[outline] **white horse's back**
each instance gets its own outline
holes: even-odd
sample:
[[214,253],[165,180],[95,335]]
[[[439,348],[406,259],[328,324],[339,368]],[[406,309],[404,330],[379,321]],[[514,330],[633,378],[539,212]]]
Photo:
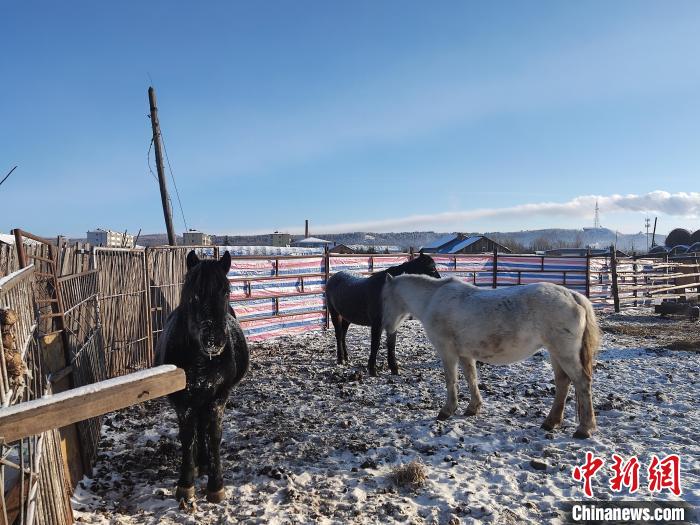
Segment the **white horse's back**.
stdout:
[[437,289],[431,300],[430,310],[424,324],[428,336],[434,344],[453,344],[458,355],[472,355],[476,360],[494,364],[508,364],[525,359],[543,347],[580,343],[585,327],[586,310],[576,300],[572,291],[550,283],[540,283],[500,289],[482,289],[453,279]]
[[439,418],[449,417],[455,411],[457,403],[456,390],[457,364],[461,363],[473,394],[466,414],[471,415],[478,413],[481,403],[474,363],[480,361],[492,364],[509,364],[525,359],[544,347],[548,349],[555,374],[556,394],[555,403],[545,423],[548,429],[560,424],[569,383],[573,380],[577,391],[581,424],[575,435],[586,438],[595,427],[591,390],[593,360],[598,346],[599,334],[596,318],[590,301],[579,293],[551,283],[541,283],[498,289],[482,289],[454,278],[436,279],[420,276],[400,276],[387,282],[383,292],[383,322],[388,333],[393,333],[406,315],[411,314],[422,322],[428,337],[442,358],[448,389],[448,401],[441,411]]

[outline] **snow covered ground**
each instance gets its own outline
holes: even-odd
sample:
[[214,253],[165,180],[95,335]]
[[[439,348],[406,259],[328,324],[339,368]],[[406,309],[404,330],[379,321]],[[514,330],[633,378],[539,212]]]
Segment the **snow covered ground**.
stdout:
[[[646,486],[646,468],[652,453],[662,457],[675,452],[681,456],[682,499],[700,506],[700,352],[663,349],[680,334],[689,333],[698,340],[698,324],[682,320],[661,320],[642,309],[602,318],[606,330],[594,380],[594,398],[600,430],[588,441],[574,440],[575,416],[571,393],[565,416],[565,428],[549,433],[539,428],[553,401],[552,371],[544,351],[521,363],[502,367],[482,365],[479,370],[485,407],[478,417],[461,416],[468,402],[468,388],[462,379],[458,414],[444,423],[434,420],[446,394],[442,368],[419,323],[411,320],[400,329],[397,353],[402,375],[391,377],[384,362],[378,378],[367,377],[364,366],[368,356],[369,334],[366,328],[352,326],[347,337],[352,366],[336,366],[332,330],[252,344],[252,368],[246,379],[232,393],[226,416],[222,453],[227,499],[223,505],[208,504],[201,493],[194,504],[182,507],[172,498],[179,462],[176,417],[164,398],[112,414],[105,420],[100,456],[92,478],[84,478],[74,496],[77,520],[88,523],[452,523],[556,523],[562,520],[561,502],[583,499],[582,485],[572,479],[572,467],[583,463],[586,450],[604,458],[608,470],[614,452],[626,458],[636,454],[642,466],[638,494],[615,494],[607,487],[610,471],[600,472],[593,481],[594,495],[601,499],[651,499]],[[398,487],[391,476],[395,468],[417,459],[423,465],[428,478],[418,487]]]

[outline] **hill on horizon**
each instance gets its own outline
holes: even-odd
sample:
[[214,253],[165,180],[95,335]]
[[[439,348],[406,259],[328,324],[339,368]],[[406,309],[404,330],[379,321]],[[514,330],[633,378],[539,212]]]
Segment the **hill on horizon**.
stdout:
[[[632,234],[621,234],[607,228],[564,229],[558,228],[504,232],[484,232],[485,235],[510,248],[515,252],[525,250],[573,247],[605,248],[617,242],[617,247],[624,251],[645,252],[647,247],[647,238],[644,232]],[[406,250],[410,248],[417,249],[453,232],[415,231],[386,233],[368,232],[353,232],[333,234],[313,233],[312,235],[340,244],[398,246]],[[270,234],[265,235],[214,235],[214,243],[218,245],[243,246],[260,246],[271,245]],[[138,240],[138,244],[145,246],[167,245],[167,234],[142,234]],[[663,244],[666,236],[657,234],[655,238],[656,244]],[[182,236],[177,236],[178,243],[182,243]],[[84,238],[71,240],[85,242]],[[481,232],[461,232],[467,234],[473,234]],[[292,236],[297,240],[303,236]]]

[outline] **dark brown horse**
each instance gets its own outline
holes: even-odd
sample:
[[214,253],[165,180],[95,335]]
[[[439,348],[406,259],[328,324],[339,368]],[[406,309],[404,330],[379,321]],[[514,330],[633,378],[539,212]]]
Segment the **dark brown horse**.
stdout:
[[[335,331],[337,346],[337,362],[340,364],[348,361],[346,342],[346,334],[350,323],[371,327],[371,349],[368,366],[370,375],[376,376],[376,359],[381,340],[382,326],[382,302],[381,295],[387,274],[394,276],[405,274],[421,274],[440,278],[433,259],[429,256],[421,253],[418,257],[400,265],[392,267],[367,277],[360,276],[344,271],[332,275],[328,280],[326,287],[326,298],[328,309]],[[396,334],[387,334],[388,363],[392,374],[399,374],[395,354]]]
[[186,378],[185,389],[170,395],[169,399],[177,414],[179,427],[179,436],[182,446],[182,460],[176,494],[177,499],[191,499],[194,495],[195,460],[201,474],[207,473],[207,499],[211,502],[220,503],[225,496],[220,461],[220,449],[224,409],[232,387],[242,379],[248,369],[249,353],[245,337],[229,306],[229,284],[227,275],[232,261],[228,252],[219,260],[200,260],[192,250],[187,257],[187,272],[179,306],[168,317],[156,349],[160,364],[173,364],[185,370]]

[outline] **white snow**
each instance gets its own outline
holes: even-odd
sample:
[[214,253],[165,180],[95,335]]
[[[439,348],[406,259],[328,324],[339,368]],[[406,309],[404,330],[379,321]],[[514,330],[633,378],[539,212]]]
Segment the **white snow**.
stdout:
[[[164,398],[112,414],[104,423],[100,457],[92,478],[83,479],[73,502],[79,521],[98,524],[169,523],[484,523],[559,523],[562,519],[560,503],[583,498],[581,485],[570,476],[575,465],[581,464],[588,449],[611,464],[613,453],[638,456],[642,466],[639,493],[614,495],[608,488],[609,473],[598,475],[592,484],[596,498],[650,500],[645,474],[650,455],[681,454],[683,499],[700,505],[700,412],[698,408],[700,353],[659,349],[657,340],[606,333],[593,382],[599,429],[590,441],[572,439],[576,423],[572,394],[567,405],[564,428],[548,433],[539,428],[552,403],[552,371],[544,351],[515,366],[479,366],[484,408],[479,416],[468,418],[462,415],[468,400],[467,384],[461,379],[459,413],[445,423],[434,420],[446,394],[442,368],[419,323],[411,320],[400,329],[397,353],[402,375],[389,376],[384,349],[380,352],[381,375],[371,379],[365,372],[370,337],[366,328],[352,326],[347,337],[352,366],[336,366],[333,331],[307,333],[252,345],[252,368],[245,381],[233,390],[226,414],[222,455],[227,497],[224,505],[209,504],[199,492],[195,509],[181,510],[172,496],[180,460],[175,415]],[[417,490],[396,487],[391,479],[392,470],[415,459],[424,464],[429,480]],[[641,325],[658,322],[648,311],[610,317],[609,325]],[[534,459],[547,463],[546,471],[534,470],[529,463]],[[688,322],[672,320],[680,330]],[[654,498],[669,499],[666,492]]]

